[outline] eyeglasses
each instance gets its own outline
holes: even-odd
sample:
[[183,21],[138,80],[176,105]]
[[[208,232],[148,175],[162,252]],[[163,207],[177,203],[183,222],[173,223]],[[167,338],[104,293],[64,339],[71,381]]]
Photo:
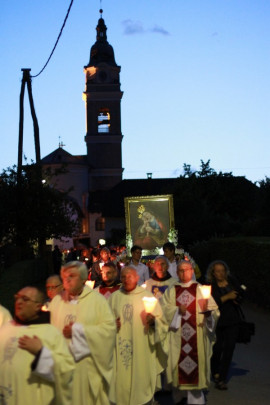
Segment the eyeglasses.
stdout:
[[46,290],[54,290],[58,287],[62,285],[63,284],[58,284],[60,285],[52,286],[46,286]]
[[22,299],[23,302],[28,302],[41,303],[38,301],[32,300],[32,299],[24,295],[15,294],[14,296],[14,300],[16,301],[20,299]]

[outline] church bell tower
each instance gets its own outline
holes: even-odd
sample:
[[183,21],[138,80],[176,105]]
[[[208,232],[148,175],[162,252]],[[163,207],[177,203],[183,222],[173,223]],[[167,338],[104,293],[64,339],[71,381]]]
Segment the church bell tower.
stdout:
[[100,10],[100,17],[96,28],[97,34],[95,44],[91,47],[89,64],[84,67],[84,71],[86,80],[85,92],[82,94],[86,104],[86,132],[85,141],[87,145],[87,156],[89,168],[89,191],[102,190],[106,190],[111,188],[122,180],[122,157],[121,146],[123,137],[121,131],[121,110],[120,106],[123,93],[120,89],[120,73],[121,67],[116,64],[115,60],[113,47],[107,42],[107,28],[102,17],[103,10]]

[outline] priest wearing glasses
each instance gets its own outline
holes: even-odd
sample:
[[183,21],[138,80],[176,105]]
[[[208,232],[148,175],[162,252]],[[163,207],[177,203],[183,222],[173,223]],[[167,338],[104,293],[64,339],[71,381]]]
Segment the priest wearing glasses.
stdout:
[[209,387],[210,381],[210,360],[212,352],[212,346],[215,336],[215,328],[219,313],[218,306],[210,294],[207,298],[203,294],[204,290],[200,284],[193,279],[194,269],[192,263],[183,259],[177,266],[177,273],[179,278],[179,282],[167,289],[161,299],[162,307],[170,329],[169,336],[170,347],[169,354],[169,363],[166,370],[167,374],[167,382],[172,384],[175,404],[179,402],[185,391],[187,392],[187,404],[192,405],[198,404],[205,405],[205,399],[203,391]]
[[30,405],[34,404],[43,405],[71,405],[71,386],[74,367],[73,359],[61,334],[56,328],[48,323],[48,314],[41,311],[45,296],[38,288],[28,286],[21,289],[15,296],[15,319],[6,323],[0,328],[0,361],[1,365],[0,378],[0,402],[9,405]]

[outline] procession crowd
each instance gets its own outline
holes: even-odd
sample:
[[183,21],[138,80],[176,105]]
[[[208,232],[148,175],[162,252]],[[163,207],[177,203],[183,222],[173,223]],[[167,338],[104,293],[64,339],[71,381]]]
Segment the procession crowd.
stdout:
[[240,292],[239,285],[231,276],[227,265],[221,259],[209,264],[207,279],[213,291],[195,280],[200,273],[198,266],[187,254],[180,258],[175,255],[175,246],[168,241],[163,247],[164,255],[156,256],[149,267],[141,262],[142,247],[134,245],[131,250],[131,258],[127,258],[124,248],[115,258],[106,247],[100,249],[96,260],[89,265],[75,257],[69,257],[58,272],[46,280],[46,295],[36,286],[26,286],[15,294],[14,318],[4,307],[0,306],[0,405],[105,405],[109,404],[124,405],[157,404],[155,393],[159,390],[170,391],[175,404],[206,404],[205,392],[209,387],[211,379],[215,380],[217,390],[228,390],[227,377],[237,337],[239,320],[238,311]]

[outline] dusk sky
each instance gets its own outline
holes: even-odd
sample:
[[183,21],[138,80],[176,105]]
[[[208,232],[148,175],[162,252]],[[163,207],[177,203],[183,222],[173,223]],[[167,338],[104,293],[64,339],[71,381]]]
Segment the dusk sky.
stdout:
[[[96,39],[96,27],[101,6],[107,29],[108,42],[114,47],[116,63],[121,66],[120,78],[123,94],[122,105],[122,133],[123,179],[146,178],[146,173],[153,172],[153,178],[180,176],[184,163],[190,164],[193,170],[199,169],[201,159],[205,162],[210,158],[210,165],[218,172],[232,172],[234,176],[244,176],[254,182],[270,176],[270,18],[270,0],[102,0],[74,0],[69,17],[58,45],[50,62],[42,74],[32,80],[34,102],[40,130],[41,158],[58,148],[59,138],[67,152],[77,155],[86,154],[85,133],[85,106],[82,98],[85,82],[83,67],[88,64],[90,49]],[[22,75],[21,68],[31,68],[31,74],[36,75],[43,67],[54,45],[71,0],[1,0],[0,27],[0,43],[1,55],[0,72],[1,94],[0,109],[1,153],[0,170],[17,163],[19,119],[19,98]],[[28,96],[26,91],[25,98],[24,154],[29,162],[35,159],[33,128],[29,108]]]

